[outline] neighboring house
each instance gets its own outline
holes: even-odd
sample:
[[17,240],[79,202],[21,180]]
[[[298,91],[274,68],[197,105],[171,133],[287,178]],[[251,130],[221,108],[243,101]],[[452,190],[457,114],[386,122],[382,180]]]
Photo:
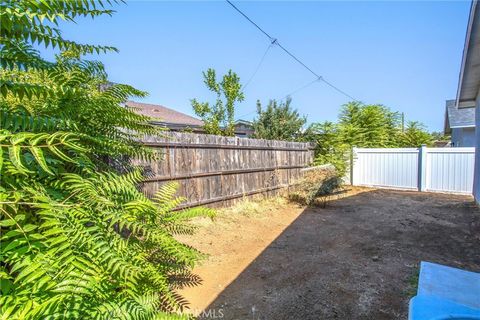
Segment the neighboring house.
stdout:
[[[475,123],[477,128],[480,128],[480,4],[476,1],[472,1],[465,42],[460,72],[456,101],[456,105],[457,109],[475,107],[476,111]],[[477,203],[480,204],[480,129],[477,129],[475,143],[476,150],[475,155],[475,166],[474,179],[473,194]]]
[[433,143],[433,147],[438,148],[451,147],[451,143],[450,141],[442,140],[437,140],[439,141],[434,141]]
[[235,123],[235,135],[239,137],[251,137],[254,133],[253,123],[249,121],[243,120],[237,120]]
[[[154,119],[151,123],[156,125],[163,126],[172,131],[184,131],[198,133],[204,133],[205,131],[203,128],[204,122],[197,118],[166,107],[161,105],[143,103],[132,101],[128,101],[124,104],[133,108],[139,113],[150,117]],[[252,123],[244,120],[237,120],[235,123],[235,135],[239,137],[251,137],[254,131]]]
[[456,100],[446,100],[446,107],[445,124],[444,133],[451,136],[451,147],[475,147],[475,107],[463,108],[457,108],[456,104]]
[[136,109],[138,113],[154,118],[152,123],[158,125],[163,126],[173,131],[188,131],[200,133],[204,133],[203,126],[204,124],[202,120],[163,106],[159,105],[135,102],[133,101],[127,101],[125,104]]

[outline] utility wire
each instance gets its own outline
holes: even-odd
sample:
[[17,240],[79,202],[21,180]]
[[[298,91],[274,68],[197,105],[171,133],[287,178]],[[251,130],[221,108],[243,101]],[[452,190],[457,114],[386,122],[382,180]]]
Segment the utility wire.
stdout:
[[272,42],[267,48],[264,53],[259,62],[256,68],[251,76],[247,82],[242,86],[242,90],[244,90],[252,80],[255,76],[259,70],[264,61],[266,56],[269,51],[273,46]]
[[348,94],[339,88],[335,86],[331,83],[323,78],[319,79],[332,88],[353,100],[354,101],[358,101],[358,100]]
[[[298,88],[292,92],[284,96],[280,100],[276,100],[280,102],[280,103],[287,99],[287,98],[292,96],[293,94],[297,93],[302,90],[319,81],[319,79],[316,79],[312,81],[307,83],[304,85]],[[237,120],[243,117],[254,113],[257,112],[256,110],[251,112],[238,116]]]
[[[279,100],[276,101],[282,102],[293,95],[306,88],[319,81],[320,81],[319,79],[315,79],[315,80],[309,82],[293,91],[288,94],[284,96]],[[237,120],[243,117],[254,113],[257,112],[256,110],[251,112],[238,116]]]
[[[244,90],[252,80],[260,68],[266,56],[269,51],[273,46],[275,43],[275,41],[272,41],[270,45],[267,48],[259,62],[255,70],[249,80],[242,86],[242,90]],[[243,117],[254,113],[257,111],[255,109],[254,111],[238,116],[236,120],[238,120]]]
[[320,81],[320,79],[316,79],[312,81],[307,83],[304,85],[298,88],[292,92],[284,96],[280,101],[286,100],[287,98],[292,96],[292,95],[297,93],[302,90],[310,86],[315,83]]
[[239,13],[252,24],[262,33],[269,38],[271,44],[275,44],[302,66],[316,77],[316,81],[322,81],[333,89],[352,100],[356,101],[358,100],[347,93],[331,83],[315,72],[298,58],[283,46],[279,43],[277,39],[273,37],[252,20],[229,0],[225,1],[230,5]]
[[[287,99],[287,98],[292,96],[293,94],[297,93],[302,90],[319,81],[321,81],[318,79],[316,79],[298,88],[292,92],[284,96],[279,101],[280,103]],[[254,113],[257,112],[256,110],[251,112],[238,116],[237,120],[241,118]]]
[[275,40],[277,40],[271,36],[259,26],[245,14],[232,3],[231,1],[227,0],[226,0],[229,4],[245,18],[251,23],[259,30],[270,39],[271,42]]
[[253,111],[248,113],[238,116],[236,120],[240,120],[241,118],[246,116],[257,112],[257,110],[255,110]]

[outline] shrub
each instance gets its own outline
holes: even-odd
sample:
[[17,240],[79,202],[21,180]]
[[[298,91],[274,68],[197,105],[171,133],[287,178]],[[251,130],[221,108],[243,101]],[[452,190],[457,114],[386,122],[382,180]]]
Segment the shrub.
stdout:
[[289,96],[285,102],[278,102],[275,100],[270,100],[266,108],[262,109],[260,101],[257,101],[257,117],[253,122],[254,134],[254,138],[274,140],[295,141],[300,140],[302,129],[306,122],[306,117],[299,114],[297,110],[290,107],[292,99]]
[[[198,283],[198,278],[189,272],[201,254],[194,249],[179,242],[174,238],[174,233],[189,233],[194,230],[186,221],[192,216],[213,214],[210,209],[198,208],[180,211],[172,210],[184,200],[175,196],[175,184],[164,185],[150,200],[137,188],[143,177],[141,168],[134,168],[128,160],[129,156],[156,159],[156,154],[136,141],[143,135],[159,133],[148,123],[149,119],[121,106],[128,97],[146,94],[124,84],[108,84],[107,75],[101,63],[82,59],[82,54],[115,50],[109,47],[82,45],[62,39],[56,26],[60,20],[73,21],[76,16],[96,16],[113,13],[98,1],[8,0],[2,2],[0,32],[1,84],[0,175],[0,228],[1,233],[0,278],[1,283],[0,314],[2,319],[142,319],[177,318],[186,301],[174,291],[179,286]],[[33,44],[62,49],[56,62],[45,61],[34,48]]]
[[338,175],[333,165],[324,165],[311,168],[304,172],[303,178],[298,181],[289,193],[288,196],[289,200],[307,205],[312,205],[318,198],[324,208],[330,196],[340,189],[342,185],[342,180]]

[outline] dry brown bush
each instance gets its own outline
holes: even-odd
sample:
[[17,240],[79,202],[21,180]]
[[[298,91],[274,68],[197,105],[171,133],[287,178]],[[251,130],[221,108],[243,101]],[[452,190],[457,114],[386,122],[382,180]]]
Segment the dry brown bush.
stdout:
[[342,186],[342,180],[339,176],[334,166],[328,164],[304,169],[304,174],[302,178],[289,188],[289,192],[287,198],[291,201],[303,204],[310,205],[317,203],[324,207],[325,207],[331,196],[341,192]]

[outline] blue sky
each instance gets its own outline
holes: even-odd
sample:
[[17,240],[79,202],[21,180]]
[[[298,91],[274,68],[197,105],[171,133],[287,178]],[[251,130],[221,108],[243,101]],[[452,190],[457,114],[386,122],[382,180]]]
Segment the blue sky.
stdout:
[[[246,2],[236,1],[236,5],[287,48],[318,73],[357,99],[367,103],[381,103],[397,111],[405,112],[406,119],[422,121],[431,130],[442,130],[445,100],[455,97],[470,2],[322,2]],[[269,44],[268,39],[223,1],[199,2],[132,1],[115,7],[117,13],[112,17],[104,17],[94,20],[81,18],[77,24],[66,24],[61,26],[65,38],[87,43],[117,46],[121,53],[101,55],[95,58],[104,62],[112,81],[130,84],[151,94],[142,101],[161,104],[189,114],[193,114],[189,99],[196,98],[202,101],[213,101],[214,96],[204,87],[201,72],[212,66],[220,76],[232,68],[245,83],[251,76]],[[255,103],[258,98],[264,103],[273,98],[280,99],[313,80],[314,76],[300,66],[277,47],[271,47],[261,67],[245,90],[246,99],[238,107],[237,116],[251,120],[255,115]],[[336,119],[340,106],[349,100],[322,83],[315,83],[293,95],[293,105],[312,122]]]

